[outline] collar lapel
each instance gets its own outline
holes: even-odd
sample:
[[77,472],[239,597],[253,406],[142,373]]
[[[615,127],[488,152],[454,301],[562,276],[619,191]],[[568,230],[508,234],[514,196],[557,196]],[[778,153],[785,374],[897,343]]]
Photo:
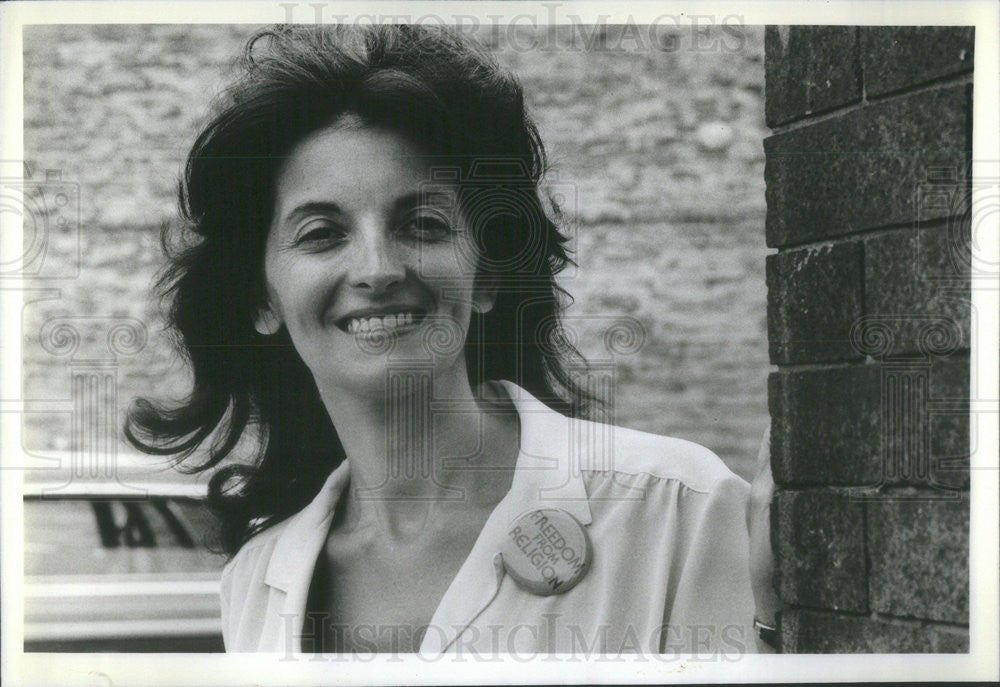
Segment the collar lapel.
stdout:
[[[316,562],[327,536],[336,504],[345,486],[349,473],[346,459],[329,476],[320,491],[311,503],[291,518],[283,531],[279,534],[270,558],[265,575],[264,583],[285,593],[285,597],[281,612],[278,649],[290,646],[286,632],[293,629],[296,634],[301,634],[304,624],[307,598]],[[299,646],[292,641],[294,653],[299,653]],[[285,620],[289,617],[293,618],[291,624]]]
[[592,428],[603,426],[566,417],[550,408],[517,385],[505,380],[501,382],[516,405],[521,427],[521,446],[512,491],[522,492],[529,501],[526,508],[547,506],[566,510],[584,525],[591,524],[591,514],[582,477],[581,462],[587,448],[595,445]]

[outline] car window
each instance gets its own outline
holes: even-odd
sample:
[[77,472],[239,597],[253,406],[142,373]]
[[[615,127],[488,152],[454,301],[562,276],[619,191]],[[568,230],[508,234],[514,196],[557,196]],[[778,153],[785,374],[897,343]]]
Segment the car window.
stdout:
[[200,500],[181,497],[153,497],[145,499],[25,498],[25,572],[27,576],[102,573],[182,573],[220,570],[225,559],[208,551],[214,528],[214,518]]

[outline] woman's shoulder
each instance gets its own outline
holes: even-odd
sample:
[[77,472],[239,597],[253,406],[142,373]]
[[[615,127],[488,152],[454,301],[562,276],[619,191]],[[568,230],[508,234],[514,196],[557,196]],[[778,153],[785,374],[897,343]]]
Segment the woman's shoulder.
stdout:
[[585,450],[580,453],[580,466],[582,470],[633,475],[646,475],[663,480],[677,480],[690,490],[702,492],[714,491],[721,483],[732,482],[746,484],[709,448],[692,441],[676,437],[660,435],[615,425],[585,420],[573,420],[577,425],[574,435],[590,437],[595,446],[604,445],[603,450]]
[[516,407],[520,417],[522,449],[536,455],[548,456],[560,461],[569,459],[575,469],[591,473],[612,473],[632,475],[646,475],[663,480],[678,481],[691,490],[702,492],[716,491],[722,485],[729,485],[737,490],[750,488],[742,479],[733,473],[713,451],[695,442],[675,437],[660,435],[597,421],[567,416],[542,403],[518,385],[501,380]]

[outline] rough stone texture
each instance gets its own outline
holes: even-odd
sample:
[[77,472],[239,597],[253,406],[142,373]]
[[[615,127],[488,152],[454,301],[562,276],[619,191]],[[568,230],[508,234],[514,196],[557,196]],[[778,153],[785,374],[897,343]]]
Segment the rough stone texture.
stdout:
[[781,628],[782,651],[788,653],[966,653],[970,650],[968,631],[963,629],[916,622],[889,621],[861,616],[855,616],[818,612],[801,609],[791,609],[782,613]]
[[911,358],[886,360],[879,365],[882,378],[881,411],[881,485],[905,485],[931,487],[949,491],[969,487],[969,362],[967,356],[959,355],[953,358],[928,360]]
[[860,64],[858,53],[858,28],[846,26],[785,26],[781,27],[767,27],[765,34],[766,122],[772,127],[812,114],[820,113],[836,107],[860,101],[862,96]]
[[967,492],[960,498],[942,500],[939,492],[893,492],[878,500],[867,504],[868,545],[871,564],[869,579],[872,610],[887,615],[912,617],[965,624],[969,623],[969,501]]
[[767,138],[764,142],[766,155],[767,245],[777,247],[834,237],[862,230],[962,214],[954,209],[931,206],[915,207],[916,188],[944,168],[953,171],[960,180],[970,158],[971,138],[967,117],[970,111],[970,91],[960,84],[873,104],[815,124]]
[[949,489],[968,489],[970,480],[970,368],[969,353],[964,353],[933,361],[930,383],[930,396],[932,400],[929,410],[930,454],[929,479],[910,481],[915,485]]
[[863,62],[865,91],[868,98],[935,79],[973,70],[974,57],[974,27],[863,27],[861,31],[861,53]]
[[[711,29],[697,37],[686,28],[661,27],[672,36],[658,44],[628,38],[621,27],[560,27],[556,40],[526,51],[539,37],[487,33],[480,37],[520,78],[552,163],[554,190],[570,190],[563,207],[580,267],[561,280],[576,300],[569,312],[582,351],[595,361],[610,359],[603,334],[626,317],[636,318],[646,334],[645,346],[635,355],[617,356],[617,421],[626,426],[690,439],[712,448],[747,478],[767,419],[765,391],[767,368],[763,230],[764,200],[763,28]],[[55,316],[135,318],[145,327],[149,340],[138,354],[121,357],[117,366],[119,414],[134,396],[181,397],[187,390],[187,374],[160,331],[161,320],[149,287],[161,261],[157,235],[160,223],[176,218],[176,177],[212,96],[229,80],[229,66],[254,27],[225,25],[52,25],[25,28],[25,155],[36,180],[49,168],[62,170],[64,179],[78,185],[82,232],[53,237],[48,246],[51,267],[63,274],[79,243],[82,261],[77,279],[55,284],[54,298],[26,297],[23,398],[69,400],[69,360],[54,356],[39,344],[40,327]],[[34,453],[70,448],[69,414],[44,408],[24,415],[25,446]],[[100,346],[103,334],[87,325],[82,336]],[[312,11],[303,5],[295,15],[308,23]]]
[[955,224],[948,230],[938,227],[918,230],[904,229],[865,240],[865,302],[866,322],[881,329],[889,339],[870,354],[878,356],[904,354],[947,354],[956,350],[969,348],[971,305],[971,241],[968,225]]
[[969,481],[969,364],[966,354],[944,359],[889,359],[874,365],[772,373],[768,383],[772,417],[771,449],[774,478],[778,485],[794,487],[824,484],[846,486],[912,485],[950,490],[967,488]]
[[839,245],[790,251],[768,256],[766,264],[766,279],[768,287],[768,331],[770,359],[773,364],[790,364],[857,359],[863,356],[852,344],[850,334],[852,325],[863,315],[862,249],[860,243],[852,242]]
[[932,410],[929,421],[930,433],[930,455],[929,480],[910,480],[910,484],[925,484],[934,488],[949,489],[968,489],[970,480],[970,406],[967,398],[957,403],[947,404],[947,407]]
[[780,598],[786,603],[820,609],[868,612],[868,582],[865,553],[865,520],[864,503],[842,493],[819,490],[804,491],[778,491],[771,509],[777,517],[774,540],[775,561]]
[[769,380],[769,401],[772,419],[771,446],[772,468],[776,483],[783,486],[832,485],[870,486],[879,483],[881,474],[880,443],[881,410],[880,399],[880,371],[876,365],[863,365],[830,369],[771,373]]

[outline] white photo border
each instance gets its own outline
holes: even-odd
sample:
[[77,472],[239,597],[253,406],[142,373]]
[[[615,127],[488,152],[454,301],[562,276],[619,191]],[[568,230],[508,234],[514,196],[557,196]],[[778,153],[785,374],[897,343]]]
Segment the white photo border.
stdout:
[[[976,417],[972,473],[970,653],[966,655],[748,655],[737,662],[661,661],[648,657],[566,661],[557,657],[503,658],[486,662],[397,656],[335,661],[284,660],[279,656],[256,655],[122,654],[23,654],[23,519],[19,470],[0,470],[2,497],[2,683],[7,684],[113,685],[240,684],[271,685],[306,684],[445,684],[579,682],[599,683],[756,682],[803,680],[871,681],[892,680],[996,680],[1000,671],[996,647],[1000,645],[998,507],[998,400],[974,399]],[[940,25],[975,26],[973,173],[979,178],[1000,179],[1000,128],[998,124],[998,4],[989,1],[955,2],[589,2],[283,2],[12,2],[0,4],[0,122],[0,160],[23,160],[22,119],[22,26],[33,24],[207,23],[250,24],[314,21],[317,10],[327,22],[344,15],[395,18],[405,15],[425,21],[456,21],[566,23],[570,21],[648,24],[656,21],[683,26],[727,16],[739,17],[739,24]],[[1000,287],[987,285],[973,288],[973,306],[980,316],[972,366],[973,388],[997,394]],[[0,388],[3,398],[16,398],[21,383],[20,292],[14,283],[0,290]],[[973,249],[980,258],[998,265],[998,233],[981,232]],[[17,436],[18,413],[0,406],[0,436]],[[7,245],[19,245],[21,226],[7,221],[1,228]],[[3,465],[19,464],[19,446],[4,445]]]

